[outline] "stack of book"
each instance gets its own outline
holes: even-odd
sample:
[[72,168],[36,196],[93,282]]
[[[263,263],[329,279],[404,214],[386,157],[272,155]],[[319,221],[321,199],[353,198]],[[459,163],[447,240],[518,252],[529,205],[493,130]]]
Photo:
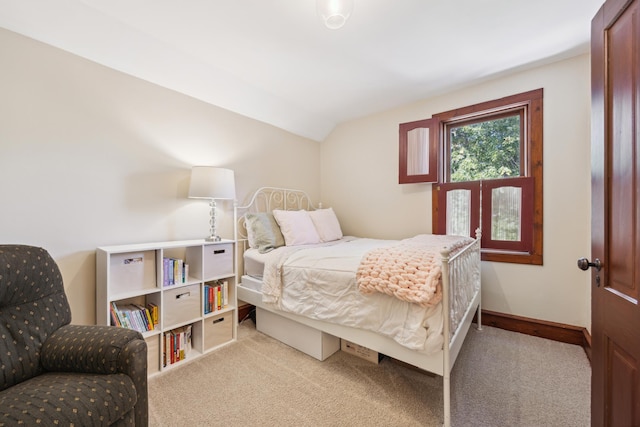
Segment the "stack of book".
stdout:
[[146,307],[136,304],[126,304],[118,306],[115,302],[111,302],[110,313],[111,311],[111,324],[114,326],[122,327],[136,330],[140,332],[153,331],[158,324],[159,318],[158,305],[151,303]]
[[163,366],[165,367],[171,365],[187,358],[189,353],[191,350],[191,344],[192,326],[188,325],[164,333],[163,346]]
[[226,281],[219,282],[218,280],[214,282],[207,282],[204,286],[204,313],[206,314],[226,308],[228,305],[228,282]]
[[163,286],[170,286],[187,283],[189,271],[189,265],[180,259],[165,257],[163,259]]

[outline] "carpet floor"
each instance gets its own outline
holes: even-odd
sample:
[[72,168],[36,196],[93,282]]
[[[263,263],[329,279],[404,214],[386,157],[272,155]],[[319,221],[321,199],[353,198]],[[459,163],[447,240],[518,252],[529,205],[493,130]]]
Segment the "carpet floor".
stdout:
[[[150,379],[149,384],[150,426],[442,426],[442,377],[424,373],[385,357],[378,365],[340,351],[321,362],[257,331],[249,319],[238,326],[238,341]],[[590,425],[590,365],[581,347],[488,327],[479,332],[472,325],[452,372],[452,425],[457,426],[543,426],[584,427]]]

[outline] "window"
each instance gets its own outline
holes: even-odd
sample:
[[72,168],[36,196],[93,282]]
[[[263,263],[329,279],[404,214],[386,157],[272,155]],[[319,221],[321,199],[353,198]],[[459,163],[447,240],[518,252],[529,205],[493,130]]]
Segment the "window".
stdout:
[[484,117],[478,120],[445,123],[445,145],[447,149],[448,167],[449,176],[446,182],[459,182],[518,176],[523,168],[521,162],[524,157],[522,153],[523,148],[523,109],[496,116]]
[[433,233],[473,235],[477,227],[482,229],[482,260],[542,265],[542,109],[543,89],[532,91],[439,114],[433,116],[441,153],[442,171],[439,184],[434,185],[433,198]]

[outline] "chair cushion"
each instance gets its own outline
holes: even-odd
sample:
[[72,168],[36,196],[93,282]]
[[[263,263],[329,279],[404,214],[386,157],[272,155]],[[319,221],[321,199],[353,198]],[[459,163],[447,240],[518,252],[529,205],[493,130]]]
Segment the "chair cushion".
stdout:
[[136,403],[136,390],[132,380],[125,374],[99,375],[64,373],[45,373],[0,392],[0,425],[40,425],[93,426],[110,425],[123,417],[133,409]]

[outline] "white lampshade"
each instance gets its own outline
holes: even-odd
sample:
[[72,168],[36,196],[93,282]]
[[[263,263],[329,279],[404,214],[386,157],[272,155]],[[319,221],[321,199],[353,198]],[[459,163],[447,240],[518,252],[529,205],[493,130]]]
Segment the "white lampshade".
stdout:
[[235,188],[234,171],[229,169],[206,166],[193,166],[191,174],[191,178],[188,197],[191,198],[217,199],[235,199]]
[[342,27],[351,15],[354,5],[354,0],[317,0],[316,5],[318,14],[323,20],[326,27],[330,29],[337,29]]

